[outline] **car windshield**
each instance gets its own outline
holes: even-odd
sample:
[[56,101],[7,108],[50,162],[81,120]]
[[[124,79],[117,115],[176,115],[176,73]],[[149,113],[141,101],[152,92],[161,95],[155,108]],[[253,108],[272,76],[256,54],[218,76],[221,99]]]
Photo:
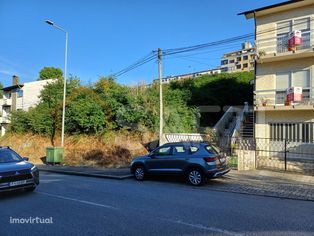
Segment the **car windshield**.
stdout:
[[9,149],[5,148],[7,149],[1,149],[0,147],[0,163],[4,163],[17,162],[22,161],[22,158],[17,154],[13,151]]

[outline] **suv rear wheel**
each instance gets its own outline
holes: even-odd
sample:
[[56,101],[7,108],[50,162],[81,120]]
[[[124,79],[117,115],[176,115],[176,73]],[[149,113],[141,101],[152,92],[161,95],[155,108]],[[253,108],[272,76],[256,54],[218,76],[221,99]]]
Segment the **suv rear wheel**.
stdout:
[[145,176],[145,170],[143,166],[137,166],[136,168],[135,166],[134,172],[134,176],[136,180],[140,181],[144,180]]
[[204,182],[205,177],[204,176],[202,172],[198,169],[190,169],[189,171],[188,169],[187,175],[187,179],[190,184],[194,186],[199,186],[203,184]]

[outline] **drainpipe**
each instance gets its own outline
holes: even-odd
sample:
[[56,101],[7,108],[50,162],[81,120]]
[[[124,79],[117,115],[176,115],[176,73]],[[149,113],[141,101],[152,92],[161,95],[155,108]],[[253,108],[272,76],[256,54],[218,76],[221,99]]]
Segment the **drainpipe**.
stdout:
[[[257,53],[257,47],[256,42],[257,38],[256,34],[257,36],[257,28],[256,17],[256,13],[254,10],[254,18],[255,34],[255,52],[254,69],[254,101],[255,103],[255,97],[256,85],[257,65],[256,57]],[[255,137],[255,122],[256,114],[254,110],[254,104],[253,105],[253,133],[254,139]]]
[[[257,68],[257,46],[256,42],[257,38],[257,28],[256,17],[256,13],[254,10],[254,17],[255,35],[255,53],[254,70],[254,99],[253,103],[255,103],[255,99],[256,83],[256,78],[257,72],[256,74]],[[257,169],[257,148],[255,136],[255,129],[256,117],[256,113],[254,109],[255,104],[253,104],[253,138],[255,145],[255,169]]]

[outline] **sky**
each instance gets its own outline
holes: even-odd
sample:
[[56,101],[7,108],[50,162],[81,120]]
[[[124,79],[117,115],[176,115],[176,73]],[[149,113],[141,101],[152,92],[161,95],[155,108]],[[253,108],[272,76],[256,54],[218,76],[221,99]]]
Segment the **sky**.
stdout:
[[[49,19],[69,32],[68,57],[68,74],[79,77],[83,84],[90,84],[96,81],[101,76],[107,76],[123,69],[157,48],[165,49],[189,46],[215,41],[254,32],[254,20],[246,20],[244,16],[236,15],[240,12],[277,3],[285,0],[219,0],[87,0],[0,0],[0,82],[5,86],[10,86],[12,82],[12,75],[18,75],[22,83],[36,80],[41,69],[46,66],[64,68],[64,56],[65,34],[44,22]],[[209,48],[208,50],[193,54],[169,56],[163,59],[163,77],[215,68],[220,65],[220,59],[223,54],[241,48],[241,42],[236,42],[223,47]],[[118,83],[132,85],[143,81],[149,83],[158,76],[157,62],[154,60],[117,78]]]

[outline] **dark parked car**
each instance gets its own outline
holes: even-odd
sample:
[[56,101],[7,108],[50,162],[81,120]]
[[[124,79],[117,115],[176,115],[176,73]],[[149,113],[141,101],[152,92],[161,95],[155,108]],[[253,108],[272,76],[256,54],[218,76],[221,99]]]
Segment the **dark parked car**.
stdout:
[[230,171],[226,162],[226,158],[219,154],[219,149],[207,142],[199,142],[195,143],[187,142],[179,142],[177,143],[168,143],[157,148],[147,155],[135,158],[131,164],[131,172],[137,180],[143,180],[147,175],[154,174],[174,174],[185,175],[189,183],[196,186],[202,184],[206,178],[215,178],[224,175]]
[[29,191],[33,191],[39,183],[39,172],[36,166],[29,162],[28,163],[28,158],[23,158],[14,151],[9,147],[0,147],[0,192],[13,190],[20,189],[24,189]]

